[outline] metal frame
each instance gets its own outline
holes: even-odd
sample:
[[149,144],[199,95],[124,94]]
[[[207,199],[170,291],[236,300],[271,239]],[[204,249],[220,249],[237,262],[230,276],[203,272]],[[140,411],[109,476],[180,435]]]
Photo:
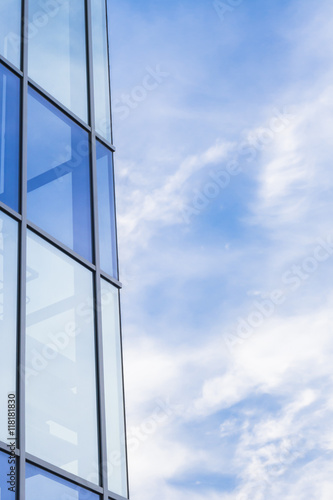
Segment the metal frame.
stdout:
[[[18,459],[18,469],[17,500],[25,500],[25,467],[26,461],[99,495],[101,500],[126,500],[127,498],[109,491],[106,465],[107,461],[107,448],[103,354],[101,299],[101,277],[120,290],[122,286],[120,281],[101,270],[99,252],[98,215],[96,157],[96,139],[101,143],[113,154],[115,150],[114,145],[103,138],[95,131],[93,73],[92,50],[92,29],[91,18],[92,0],[84,0],[86,15],[86,54],[88,77],[88,96],[89,124],[85,123],[78,117],[28,77],[28,0],[22,0],[21,33],[21,69],[17,68],[0,54],[0,62],[20,79],[21,84],[20,141],[20,159],[21,165],[20,188],[20,214],[0,201],[0,210],[18,222],[19,233],[18,272],[17,348],[17,442],[16,455]],[[25,382],[21,367],[25,366],[26,278],[26,243],[28,230],[32,231],[90,270],[93,274],[95,298],[95,324],[96,370],[98,425],[98,438],[100,466],[100,486],[68,472],[26,452],[25,447]],[[27,182],[27,102],[29,88],[33,89],[88,133],[91,147],[90,154],[91,173],[92,231],[94,263],[90,262],[44,231],[27,219],[27,195],[25,187]],[[110,54],[108,28],[108,2],[105,0],[108,59],[108,76],[110,89]],[[0,451],[8,452],[7,444],[0,440]],[[111,141],[113,136],[112,131],[111,95],[110,92],[110,107]],[[123,362],[122,373],[123,401],[125,400],[124,389]],[[120,341],[122,354],[122,332],[120,315]],[[128,458],[126,449],[126,472],[128,469]],[[119,274],[119,259],[117,250],[117,268]],[[124,405],[125,435],[126,441],[126,422]],[[116,224],[116,248],[118,249]],[[116,218],[116,203],[114,199],[115,216]],[[127,473],[127,493],[129,490]]]

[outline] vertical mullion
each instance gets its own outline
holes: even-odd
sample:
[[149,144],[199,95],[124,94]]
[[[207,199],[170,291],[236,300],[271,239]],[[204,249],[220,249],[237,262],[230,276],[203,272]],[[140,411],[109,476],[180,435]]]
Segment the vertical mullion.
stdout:
[[26,310],[26,266],[27,206],[26,202],[27,196],[26,192],[27,178],[27,108],[28,86],[28,0],[22,0],[21,52],[23,77],[21,83],[21,108],[20,121],[21,145],[20,158],[21,176],[20,195],[22,220],[21,221],[20,239],[19,264],[19,303],[18,326],[19,335],[18,344],[18,393],[19,397],[18,442],[18,446],[20,450],[19,467],[19,500],[25,500],[25,455],[26,451],[25,446],[26,441],[25,436],[25,368],[26,354],[25,350]]
[[91,14],[92,4],[91,0],[87,0],[87,30],[88,52],[88,68],[89,106],[91,131],[90,135],[91,149],[91,168],[92,190],[93,226],[94,250],[95,264],[96,268],[94,274],[95,302],[96,347],[98,408],[99,430],[100,477],[103,490],[103,500],[107,500],[108,496],[107,454],[106,435],[105,389],[104,384],[103,350],[102,339],[101,297],[100,268],[99,236],[98,221],[97,190],[96,151],[95,118],[94,95],[93,66],[92,33],[92,21]]

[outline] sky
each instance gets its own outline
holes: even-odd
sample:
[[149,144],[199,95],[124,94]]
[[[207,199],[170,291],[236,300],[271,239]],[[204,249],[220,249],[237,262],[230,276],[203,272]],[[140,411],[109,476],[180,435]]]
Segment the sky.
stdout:
[[130,489],[131,500],[322,500],[333,499],[333,397],[332,356],[333,276],[332,175],[333,85],[333,3],[329,0],[238,0],[212,1],[110,0],[112,93],[120,267],[122,285],[122,311]]

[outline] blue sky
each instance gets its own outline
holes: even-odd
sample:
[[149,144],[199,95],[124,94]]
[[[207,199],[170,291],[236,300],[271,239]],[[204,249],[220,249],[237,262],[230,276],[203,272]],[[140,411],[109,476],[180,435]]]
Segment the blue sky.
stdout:
[[247,0],[219,2],[218,13],[212,1],[111,1],[113,112],[121,277],[125,287],[122,297],[126,395],[128,422],[131,500],[279,500],[329,500],[333,497],[332,368],[333,243],[332,208],[331,132],[333,128],[332,2]]

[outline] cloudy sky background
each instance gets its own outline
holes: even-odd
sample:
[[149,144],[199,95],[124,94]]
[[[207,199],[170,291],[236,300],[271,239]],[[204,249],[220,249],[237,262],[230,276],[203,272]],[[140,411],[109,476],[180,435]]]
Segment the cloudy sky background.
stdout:
[[207,1],[110,0],[111,9],[114,142],[117,148],[116,161],[118,218],[121,273],[126,394],[128,426],[131,500],[314,500],[331,500],[333,496],[333,432],[332,327],[333,307],[332,141],[333,119],[333,3],[329,0],[245,0]]

